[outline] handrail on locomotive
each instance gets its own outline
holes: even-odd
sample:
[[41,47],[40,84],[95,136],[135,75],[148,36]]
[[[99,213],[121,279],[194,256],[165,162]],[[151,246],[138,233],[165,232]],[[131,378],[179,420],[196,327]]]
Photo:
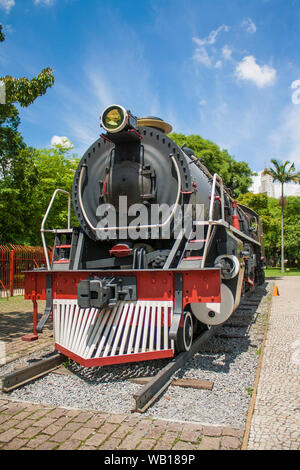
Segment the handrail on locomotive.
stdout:
[[47,209],[41,224],[41,229],[40,229],[42,241],[45,257],[47,268],[49,270],[51,269],[50,264],[49,258],[48,251],[45,238],[45,232],[53,233],[57,233],[59,229],[46,229],[44,228],[52,206],[56,197],[56,196],[59,192],[67,195],[68,197],[68,210],[67,215],[68,219],[67,226],[67,230],[66,229],[62,229],[64,233],[69,230],[73,230],[70,228],[71,214],[71,196],[69,192],[59,188],[54,191]]

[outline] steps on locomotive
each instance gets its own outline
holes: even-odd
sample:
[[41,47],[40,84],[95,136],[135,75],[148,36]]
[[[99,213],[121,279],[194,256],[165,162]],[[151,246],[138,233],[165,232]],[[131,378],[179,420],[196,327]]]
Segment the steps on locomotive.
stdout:
[[187,243],[184,255],[183,260],[198,259],[202,259],[203,257],[203,253],[205,245],[207,239],[194,239],[196,240],[191,240]]
[[55,299],[53,307],[54,333],[55,345],[58,350],[77,362],[85,366],[95,366],[126,362],[132,362],[150,359],[169,357],[174,356],[174,341],[169,339],[169,330],[173,316],[173,301],[145,301],[129,302],[119,301],[114,308],[99,309],[93,308],[83,309],[79,308],[75,299],[61,300]]
[[57,270],[61,271],[62,270],[68,270],[72,267],[70,265],[71,257],[71,250],[75,248],[78,235],[72,230],[66,230],[68,231],[63,231],[56,233],[53,250],[51,269],[55,271]]
[[203,233],[201,234],[201,238],[191,239],[187,240],[182,259],[179,267],[183,269],[188,268],[200,267],[202,262],[206,244],[208,240],[207,239],[207,232],[208,228],[203,226]]

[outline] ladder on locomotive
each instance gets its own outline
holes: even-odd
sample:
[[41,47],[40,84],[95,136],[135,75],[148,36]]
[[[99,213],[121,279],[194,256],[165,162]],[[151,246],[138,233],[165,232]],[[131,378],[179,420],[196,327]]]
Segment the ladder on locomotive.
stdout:
[[[200,267],[204,269],[208,253],[216,231],[217,224],[223,224],[225,220],[224,190],[222,178],[218,174],[214,174],[213,179],[209,210],[209,215],[208,220],[198,220],[193,223],[194,226],[203,227],[203,238],[199,239],[192,239],[193,235],[193,230],[189,232],[180,262],[183,261],[200,261]],[[214,219],[214,207],[216,199],[216,188],[218,185],[220,193],[221,215],[221,219]]]
[[[51,233],[55,234],[55,239],[53,255],[53,261],[52,265],[60,263],[60,268],[68,269],[69,265],[70,251],[72,242],[73,230],[70,226],[71,220],[71,196],[69,192],[61,189],[56,189],[53,194],[41,224],[41,235],[44,252],[47,268],[50,272],[51,267],[46,242],[45,233]],[[67,217],[67,229],[45,229],[45,225],[49,215],[51,209],[58,192],[68,196]],[[63,237],[66,239],[62,242]]]

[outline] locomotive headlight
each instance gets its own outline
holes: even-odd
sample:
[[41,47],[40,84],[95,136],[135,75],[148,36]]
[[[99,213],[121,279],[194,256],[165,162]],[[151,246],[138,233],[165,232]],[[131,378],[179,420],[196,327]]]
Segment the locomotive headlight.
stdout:
[[116,133],[122,131],[126,126],[130,128],[136,128],[136,119],[132,116],[130,112],[123,107],[119,105],[111,105],[104,110],[100,119],[102,127],[109,133]]

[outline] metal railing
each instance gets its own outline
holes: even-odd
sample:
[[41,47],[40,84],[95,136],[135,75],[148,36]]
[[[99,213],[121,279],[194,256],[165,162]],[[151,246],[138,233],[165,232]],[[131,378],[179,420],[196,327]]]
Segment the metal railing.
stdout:
[[[225,217],[224,194],[224,188],[222,179],[216,172],[213,176],[213,180],[211,193],[210,200],[209,213],[209,217],[207,221],[197,221],[196,224],[199,225],[208,226],[205,243],[202,261],[201,264],[201,268],[204,268],[208,251],[212,238],[212,232],[215,225],[219,223],[223,224],[225,221]],[[217,185],[219,188],[220,195],[221,215],[221,219],[214,219],[214,210],[216,198],[216,189]]]
[[45,260],[44,251],[42,247],[35,247],[19,245],[8,244],[6,245],[0,245],[0,297],[6,296],[21,295],[24,293],[24,286],[25,276],[24,271],[31,270],[45,265]]
[[[46,263],[47,269],[50,270],[50,264],[48,252],[45,238],[45,234],[46,232],[53,233],[64,233],[73,231],[70,227],[71,209],[71,197],[69,192],[61,189],[56,189],[53,194],[44,217],[42,221],[41,228],[41,235],[44,252]],[[50,211],[56,196],[59,192],[64,194],[68,196],[68,225],[67,229],[46,229],[44,228]]]

